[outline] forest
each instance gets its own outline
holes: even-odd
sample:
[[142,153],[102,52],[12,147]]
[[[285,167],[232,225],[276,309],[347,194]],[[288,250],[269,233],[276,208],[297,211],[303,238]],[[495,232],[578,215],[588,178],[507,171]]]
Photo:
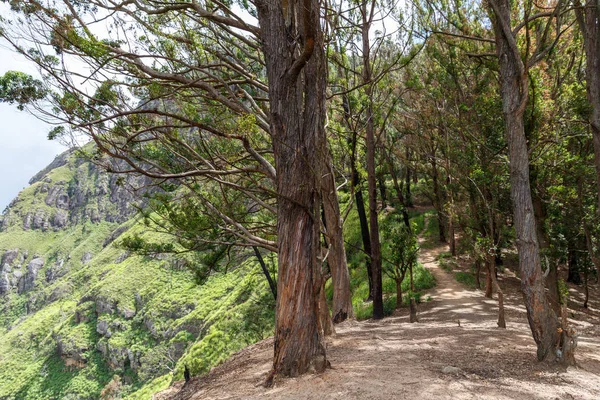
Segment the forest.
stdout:
[[[246,252],[260,261],[269,294],[275,298],[272,367],[263,383],[269,387],[276,379],[323,371],[330,366],[325,340],[341,323],[365,312],[356,301],[353,272],[360,269],[369,282],[364,299],[371,319],[382,320],[396,307],[409,307],[411,323],[416,319],[418,298],[414,285],[419,230],[414,222],[415,210],[431,206],[437,241],[448,244],[450,260],[460,256],[472,265],[470,274],[489,299],[496,295],[497,329],[507,328],[503,289],[498,279],[508,254],[513,254],[529,328],[538,352],[530,358],[566,366],[576,364],[579,332],[568,320],[569,285],[575,285],[585,295],[581,309],[586,310],[598,287],[600,256],[600,7],[595,0],[486,0],[482,1],[410,0],[294,1],[150,0],[34,1],[7,0],[11,11],[0,18],[0,37],[40,69],[37,77],[13,70],[0,77],[0,100],[30,112],[53,126],[47,137],[79,148],[81,156],[129,186],[128,176],[136,176],[146,198],[138,213],[148,230],[162,233],[161,241],[137,233],[125,237],[120,245],[137,254],[202,254],[193,271],[199,283],[229,268],[222,262],[235,252]],[[384,279],[395,284],[395,305],[384,292]],[[348,223],[356,227],[356,237],[348,237]],[[277,270],[268,269],[268,260],[276,260]]]

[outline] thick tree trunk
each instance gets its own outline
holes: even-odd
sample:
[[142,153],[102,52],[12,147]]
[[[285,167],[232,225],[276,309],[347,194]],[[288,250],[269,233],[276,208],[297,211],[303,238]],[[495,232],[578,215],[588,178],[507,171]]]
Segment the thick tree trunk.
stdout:
[[558,271],[556,263],[550,263],[548,273],[546,278],[546,282],[548,289],[548,298],[551,305],[557,316],[560,317],[562,310],[560,306],[560,295],[558,285]]
[[[278,216],[278,276],[273,369],[266,384],[270,384],[274,375],[295,376],[310,371],[323,371],[327,365],[322,327],[319,315],[319,305],[322,288],[321,265],[318,258],[321,248],[319,237],[321,199],[320,194],[323,157],[319,150],[323,148],[322,142],[325,117],[325,58],[319,13],[320,7],[318,0],[307,0],[300,4],[294,3],[282,10],[282,3],[275,0],[261,0],[256,2],[269,86],[270,109],[274,156],[277,170]],[[289,41],[290,30],[299,36],[297,41]]]
[[[546,217],[546,208],[540,196],[536,193],[533,197],[533,201],[534,213],[536,221],[537,235],[539,246],[541,252],[549,247],[549,239],[544,224]],[[558,280],[556,264],[548,262],[547,268],[549,269],[546,274],[546,285],[548,288],[548,300],[556,315],[560,316],[561,311],[559,290],[558,289]]]
[[353,312],[350,288],[350,280],[344,243],[342,223],[334,176],[334,171],[331,163],[329,149],[324,149],[327,153],[327,161],[325,164],[325,173],[322,178],[321,182],[322,186],[323,206],[326,223],[326,237],[329,251],[328,260],[332,277],[333,293],[333,322],[338,323],[353,317]]
[[362,35],[363,61],[363,81],[366,85],[366,96],[369,102],[366,108],[366,129],[367,165],[369,204],[369,211],[372,279],[373,289],[372,293],[373,299],[373,319],[380,319],[384,318],[383,307],[382,280],[382,269],[381,250],[379,234],[378,212],[377,203],[377,187],[375,163],[375,149],[376,151],[374,119],[372,104],[372,93],[370,49],[369,30],[371,26],[372,17],[367,9],[367,1],[361,5],[363,18]]
[[529,168],[528,151],[523,122],[523,115],[527,101],[528,92],[527,71],[522,61],[519,49],[511,30],[511,8],[509,0],[489,0],[495,15],[494,27],[501,80],[501,92],[505,125],[505,134],[509,150],[511,196],[516,234],[516,242],[519,255],[519,266],[522,290],[529,323],[533,337],[537,345],[537,356],[540,361],[556,358],[558,321],[546,298],[541,267],[529,178]]

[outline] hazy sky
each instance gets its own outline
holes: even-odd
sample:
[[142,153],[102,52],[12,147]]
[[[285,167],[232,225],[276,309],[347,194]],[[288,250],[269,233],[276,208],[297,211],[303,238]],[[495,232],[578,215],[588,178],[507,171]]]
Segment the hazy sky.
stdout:
[[[46,166],[60,153],[67,149],[57,142],[47,141],[47,133],[52,128],[25,111],[18,111],[14,105],[0,104],[0,215],[13,198],[17,196],[18,192],[28,185],[29,179]],[[6,43],[0,38],[0,76],[9,70],[17,70],[35,74],[35,69],[22,57],[7,49]]]

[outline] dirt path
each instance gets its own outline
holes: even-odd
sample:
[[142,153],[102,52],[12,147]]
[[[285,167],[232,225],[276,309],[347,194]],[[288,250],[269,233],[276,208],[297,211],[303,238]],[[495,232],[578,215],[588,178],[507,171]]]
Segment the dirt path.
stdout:
[[336,327],[337,334],[327,340],[327,354],[333,368],[324,373],[277,381],[274,388],[266,389],[261,386],[271,366],[272,340],[267,340],[245,349],[204,377],[197,378],[183,388],[181,382],[154,398],[161,399],[454,399],[600,399],[600,339],[591,336],[580,342],[580,352],[583,368],[563,370],[554,365],[541,364],[535,361],[535,346],[525,319],[525,313],[517,295],[507,293],[506,305],[508,329],[496,328],[497,307],[495,301],[486,299],[480,291],[470,290],[454,280],[453,274],[441,270],[435,258],[445,247],[439,246],[423,250],[420,255],[421,262],[435,275],[437,286],[425,294],[424,299],[431,295],[431,301],[419,305],[419,323],[409,324],[407,309],[398,310],[395,315],[382,321],[346,322]]

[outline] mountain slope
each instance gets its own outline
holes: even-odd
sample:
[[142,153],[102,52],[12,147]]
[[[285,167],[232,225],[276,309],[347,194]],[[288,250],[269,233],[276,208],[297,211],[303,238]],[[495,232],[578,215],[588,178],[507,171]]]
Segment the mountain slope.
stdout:
[[65,152],[36,176],[0,216],[0,399],[91,399],[116,397],[149,398],[151,393],[167,386],[173,377],[182,377],[184,363],[195,374],[202,373],[244,346],[261,339],[271,331],[273,301],[257,265],[249,253],[237,252],[228,262],[236,267],[226,274],[212,275],[203,286],[196,285],[191,270],[198,261],[193,254],[182,257],[159,255],[150,257],[131,254],[119,246],[121,238],[135,234],[157,241],[170,239],[149,231],[135,219],[137,205],[143,202],[143,188],[147,182],[144,178],[109,175],[75,152]]
[[553,363],[539,363],[536,358],[536,346],[530,333],[518,278],[509,270],[499,273],[499,280],[505,295],[507,329],[497,328],[497,301],[485,298],[484,293],[457,282],[454,273],[442,270],[436,258],[447,246],[438,244],[421,251],[420,259],[424,266],[435,275],[437,285],[425,293],[432,300],[419,305],[419,323],[410,323],[408,307],[396,310],[391,317],[377,321],[347,321],[336,326],[336,334],[327,339],[327,355],[332,367],[321,374],[308,374],[295,378],[276,380],[273,388],[266,388],[260,385],[268,376],[272,363],[272,339],[268,339],[243,350],[205,376],[192,379],[190,383],[179,382],[155,396],[155,400],[281,399],[307,400],[318,399],[382,399],[424,399],[548,400],[565,399],[596,400],[600,398],[600,359],[597,354],[600,343],[600,301],[595,295],[588,310],[583,310],[575,301],[581,293],[575,287],[571,287],[570,322],[577,330],[580,338],[576,356],[578,367],[566,367]]

